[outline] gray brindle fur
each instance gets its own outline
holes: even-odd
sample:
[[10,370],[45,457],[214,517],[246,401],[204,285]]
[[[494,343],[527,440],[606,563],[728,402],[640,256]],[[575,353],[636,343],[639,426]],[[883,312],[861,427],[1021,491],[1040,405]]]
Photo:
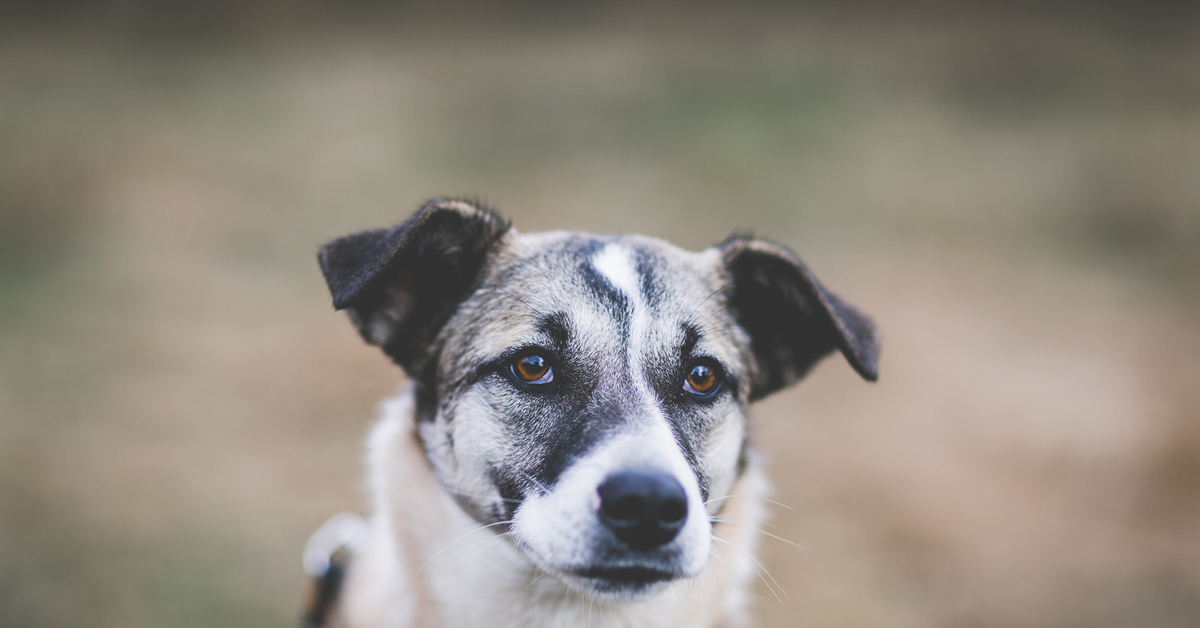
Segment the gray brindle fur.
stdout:
[[[876,380],[879,340],[869,318],[827,290],[789,250],[762,240],[736,236],[701,252],[687,252],[659,239],[639,235],[601,236],[575,232],[519,233],[496,213],[471,202],[437,199],[394,228],[360,232],[323,246],[319,260],[337,309],[345,309],[365,341],[378,346],[409,375],[398,397],[388,402],[367,443],[373,514],[361,529],[335,539],[353,551],[340,595],[311,623],[357,627],[745,626],[748,608],[747,583],[759,575],[754,553],[767,489],[758,457],[748,443],[747,404],[797,381],[821,358],[838,349],[864,379]],[[317,553],[333,549],[326,536]]]

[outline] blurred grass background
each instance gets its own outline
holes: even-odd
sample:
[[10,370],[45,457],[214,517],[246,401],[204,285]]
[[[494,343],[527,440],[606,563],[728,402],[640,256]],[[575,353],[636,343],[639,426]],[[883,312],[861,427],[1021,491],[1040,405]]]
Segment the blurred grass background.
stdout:
[[663,3],[519,4],[77,1],[0,1],[0,624],[7,626],[288,626],[298,617],[301,543],[335,509],[362,509],[360,442],[379,402],[401,376],[332,309],[313,257],[318,244],[355,229],[395,223],[433,195],[480,195],[528,231],[556,228],[648,233],[699,249],[740,228],[794,246],[828,285],[876,317],[885,339],[879,384],[864,385],[841,360],[830,359],[799,387],[761,403],[754,416],[756,440],[769,456],[780,503],[769,530],[806,548],[766,541],[764,562],[787,596],[757,591],[760,626],[1042,627],[1195,626],[1200,624],[1200,17],[1191,3]]

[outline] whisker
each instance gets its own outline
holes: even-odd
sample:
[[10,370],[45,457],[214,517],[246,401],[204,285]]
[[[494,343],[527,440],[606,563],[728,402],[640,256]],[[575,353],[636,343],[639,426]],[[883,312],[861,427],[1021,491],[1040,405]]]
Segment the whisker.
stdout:
[[701,325],[709,320],[718,314],[732,307],[732,304],[728,304],[712,312],[702,320],[697,323],[697,326]]
[[735,322],[708,330],[708,333],[713,334],[718,334],[736,330],[740,328],[740,324]]
[[491,286],[495,289],[522,303],[531,309],[535,313],[542,317],[546,317],[543,313],[523,299],[520,298],[500,286]]
[[791,507],[786,505],[786,504],[763,497],[754,495],[732,494],[720,497],[712,498],[702,503],[706,505],[714,501],[736,497],[745,497],[757,499],[771,503],[780,506],[789,510],[795,510]]
[[543,491],[543,495],[548,495],[551,491],[540,482],[532,476],[525,472],[521,470],[521,474]]
[[[688,581],[688,589],[687,597],[698,597],[700,590],[699,582],[701,578],[690,578]],[[705,563],[705,569],[710,568],[711,564],[707,561]]]
[[766,568],[752,555],[731,542],[712,535],[712,539],[726,544],[734,549],[750,560],[755,567],[757,573],[762,581],[766,584],[773,595],[782,604],[782,600],[763,576],[764,573],[784,595],[790,597],[784,589],[774,578]]
[[760,568],[785,597],[791,597],[782,586],[777,581],[765,566],[752,555],[730,543],[736,549],[744,554],[749,559]]
[[[437,563],[441,563],[451,559],[458,555],[481,546],[491,541],[507,536],[511,535],[511,532],[505,532],[485,539],[453,553],[437,561]],[[453,565],[458,565],[473,558],[479,552],[475,552],[464,557]]]
[[493,495],[477,493],[472,493],[456,490],[443,485],[443,488],[450,493],[466,497],[473,497],[491,500],[498,500],[511,503],[522,504],[524,500],[519,499],[505,498]]
[[[763,576],[762,571],[756,561],[751,558],[752,564],[756,574],[768,589],[775,598],[782,604],[782,600],[775,591],[770,582],[767,581]],[[723,542],[733,547],[740,552],[741,550],[732,544],[717,537],[713,536],[713,540]],[[741,553],[745,555],[745,551]],[[748,559],[750,557],[747,555]],[[766,575],[770,575],[769,573]]]
[[703,300],[684,318],[692,323],[692,316],[710,299],[718,293],[732,285],[733,282],[728,282],[712,292]]
[[762,534],[793,546],[800,549],[805,549],[804,547],[796,543],[765,531],[760,528],[735,522],[721,517],[711,517],[709,520],[740,527],[752,530]]
[[[782,532],[785,529],[770,521],[765,521],[760,523],[763,531],[770,529],[778,533]],[[719,513],[710,517],[710,521],[719,521],[731,523],[739,523],[739,521],[734,518],[727,517],[720,513]]]
[[470,536],[480,531],[496,526],[512,523],[512,520],[496,522],[479,527],[456,539],[448,544],[436,553],[424,564],[415,572],[411,581],[416,579],[416,576],[427,566],[448,549],[457,543]]
[[[735,580],[737,579],[737,574],[729,564],[720,556],[714,550],[710,549],[709,552],[711,556],[722,562]],[[720,582],[719,572],[713,566],[714,573],[718,580],[718,583],[723,589],[724,585]]]
[[549,574],[543,571],[542,573],[531,580],[524,588],[526,590],[531,586]]

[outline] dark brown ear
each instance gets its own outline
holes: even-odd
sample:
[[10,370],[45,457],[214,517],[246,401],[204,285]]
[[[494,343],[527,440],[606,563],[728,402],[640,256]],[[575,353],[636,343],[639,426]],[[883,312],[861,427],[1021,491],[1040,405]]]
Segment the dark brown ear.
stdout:
[[510,228],[510,224],[493,211],[465,201],[439,199],[427,203],[397,227],[360,232],[329,242],[319,250],[318,259],[337,310],[346,309],[365,341],[378,346],[412,376],[420,367],[419,363],[440,329],[472,286],[488,253]]
[[835,349],[840,350],[855,370],[866,380],[876,381],[879,344],[878,331],[868,317],[827,290],[789,249],[762,240],[735,236],[718,245],[732,279],[731,305],[740,324],[749,334],[758,369],[752,383],[750,400],[758,399],[798,381],[817,361]]

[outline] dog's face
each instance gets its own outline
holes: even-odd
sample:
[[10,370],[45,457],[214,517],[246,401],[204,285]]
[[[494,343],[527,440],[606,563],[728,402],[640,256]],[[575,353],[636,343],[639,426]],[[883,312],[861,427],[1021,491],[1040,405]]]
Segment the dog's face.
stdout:
[[743,409],[748,393],[749,342],[730,316],[720,289],[724,281],[717,253],[690,254],[648,237],[605,238],[557,233],[510,237],[505,250],[483,271],[479,286],[452,315],[444,329],[436,381],[445,383],[437,405],[420,425],[422,440],[437,472],[450,489],[463,492],[462,502],[481,520],[511,521],[511,537],[538,565],[588,591],[636,592],[656,582],[698,574],[709,556],[709,522],[704,504],[710,494],[723,495],[735,477],[745,432]]
[[319,256],[338,308],[346,308],[367,341],[380,346],[418,382],[418,435],[438,478],[464,509],[481,522],[507,528],[511,539],[533,563],[580,591],[600,597],[632,599],[652,594],[668,581],[697,575],[709,559],[711,522],[744,465],[747,403],[797,380],[820,357],[839,348],[864,377],[874,379],[878,343],[871,321],[826,291],[788,251],[761,241],[739,238],[695,254],[641,235],[601,237],[569,232],[519,234],[492,212],[459,201],[434,201],[397,228],[355,234],[328,244]]

